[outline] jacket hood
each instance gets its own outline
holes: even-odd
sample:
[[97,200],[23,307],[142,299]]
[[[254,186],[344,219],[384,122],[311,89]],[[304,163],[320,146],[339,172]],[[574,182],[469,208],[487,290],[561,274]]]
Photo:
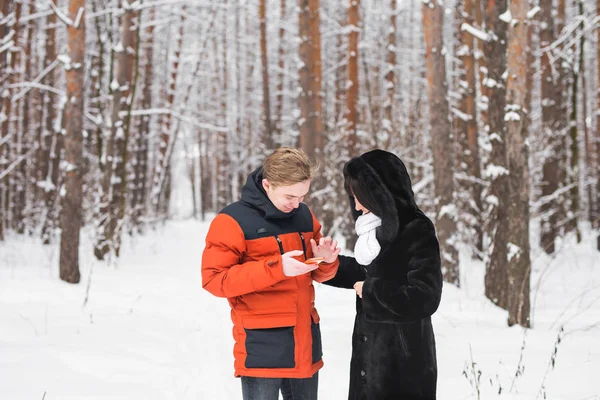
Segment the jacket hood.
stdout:
[[347,190],[355,220],[362,213],[355,211],[355,202],[350,186],[364,188],[360,192],[366,195],[363,205],[382,219],[382,224],[377,233],[378,239],[389,242],[395,238],[400,228],[415,218],[415,213],[419,210],[415,202],[410,178],[405,165],[395,154],[383,150],[377,149],[368,152],[347,162],[344,168],[344,176]]
[[279,219],[288,218],[294,215],[298,209],[285,213],[275,207],[268,197],[262,185],[263,176],[262,167],[255,170],[249,175],[245,184],[242,189],[241,196],[241,200],[262,212],[264,218],[269,219]]

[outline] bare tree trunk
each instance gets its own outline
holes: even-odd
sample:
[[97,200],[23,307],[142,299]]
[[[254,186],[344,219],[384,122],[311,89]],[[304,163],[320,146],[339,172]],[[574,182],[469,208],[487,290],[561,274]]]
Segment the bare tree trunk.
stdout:
[[191,151],[188,145],[184,140],[184,145],[186,157],[186,162],[189,174],[190,181],[191,185],[191,192],[192,214],[193,218],[196,219],[198,218],[197,196],[196,177],[197,173],[196,170],[196,165],[194,157],[193,151]]
[[359,90],[358,69],[358,45],[359,23],[360,19],[359,14],[359,0],[349,0],[348,13],[348,55],[347,76],[348,82],[346,90],[346,109],[345,116],[346,122],[345,129],[347,133],[348,146],[350,157],[358,154],[353,154],[357,148],[358,140],[356,132],[358,121],[358,94]]
[[[557,84],[555,87],[557,110],[557,127],[556,131],[559,143],[556,148],[557,154],[557,167],[558,189],[569,186],[568,161],[569,154],[568,150],[569,118],[569,105],[570,100],[569,95],[570,85],[573,77],[571,68],[568,62],[555,62],[554,68],[557,73]],[[564,235],[568,229],[569,199],[568,191],[557,196],[557,205],[556,209],[557,217],[557,235]],[[553,12],[556,17],[557,36],[560,36],[565,29],[566,17],[566,0],[558,0],[557,11]]]
[[124,183],[126,182],[126,170],[129,117],[128,113],[132,93],[134,60],[132,56],[136,37],[135,14],[128,0],[123,4],[122,29],[117,55],[117,68],[115,79],[111,84],[113,91],[113,99],[111,119],[111,131],[106,150],[107,162],[104,174],[102,204],[101,210],[103,221],[104,232],[98,239],[95,249],[95,254],[98,259],[103,259],[111,249],[118,257],[120,241],[120,223],[125,203]]
[[[541,87],[542,109],[542,127],[544,135],[548,138],[548,154],[543,166],[542,191],[543,203],[540,210],[541,216],[540,220],[541,228],[540,244],[545,253],[552,254],[555,250],[555,240],[558,234],[557,225],[557,201],[552,197],[558,189],[559,181],[559,155],[560,139],[559,124],[557,120],[561,118],[559,114],[561,89],[558,81],[559,77],[554,74],[548,52],[543,52],[541,58],[542,78]],[[552,0],[540,0],[541,13],[540,18],[541,25],[540,36],[540,47],[544,48],[554,42],[556,38],[555,26],[554,22]]]
[[[55,227],[55,213],[54,213],[56,194],[58,185],[58,161],[60,158],[61,147],[62,142],[60,132],[61,127],[57,125],[57,108],[58,98],[53,92],[47,92],[44,97],[46,101],[44,105],[46,112],[46,118],[43,131],[41,174],[38,178],[44,191],[44,203],[42,206],[44,216],[42,220],[42,239],[44,244],[49,244],[51,240],[51,232]],[[57,18],[55,13],[50,13],[47,18],[46,41],[46,54],[44,65],[46,68],[57,59],[56,40],[56,30]],[[56,75],[54,69],[48,73],[43,82],[46,85],[52,87],[56,84]]]
[[[585,156],[584,163],[585,167],[584,182],[584,190],[587,195],[588,209],[587,219],[593,227],[594,219],[595,200],[594,197],[594,176],[595,174],[593,158],[593,143],[591,142],[590,131],[587,123],[589,110],[588,109],[589,104],[588,101],[588,88],[584,47],[585,37],[582,36],[581,41],[581,49],[580,68],[581,74],[582,106],[581,118],[584,134],[584,146]],[[584,2],[580,0],[580,6],[584,8]]]
[[[11,207],[12,229],[19,233],[23,233],[24,229],[24,219],[25,197],[27,185],[25,183],[25,173],[28,160],[24,158],[9,176],[11,199]],[[13,159],[17,160],[26,155],[26,141],[28,137],[25,127],[27,118],[21,114],[24,105],[22,100],[13,100],[15,108],[15,115],[13,127],[13,145],[12,147]],[[26,64],[29,54],[26,50],[29,42],[28,29],[29,23],[25,22],[24,32],[20,36],[17,46],[18,50],[15,54],[15,83],[25,81],[27,81],[23,59]],[[17,2],[16,7],[16,21],[20,23],[23,10],[22,3]]]
[[[596,155],[595,159],[596,183],[596,197],[594,213],[594,221],[593,226],[598,229],[597,236],[597,250],[600,251],[600,171],[600,112],[596,112],[596,134],[595,141],[596,145],[595,147]],[[597,52],[596,56],[597,66],[597,82],[598,86],[597,91],[597,109],[600,110],[600,29],[597,29]],[[596,13],[600,16],[600,0],[597,0],[596,7]]]
[[[137,135],[136,154],[137,161],[134,168],[134,175],[135,189],[133,190],[132,205],[133,214],[132,215],[134,225],[140,226],[140,219],[144,212],[146,203],[147,187],[147,180],[150,127],[151,115],[145,115],[140,118],[140,124],[139,131]],[[144,85],[142,95],[142,109],[147,110],[152,109],[152,92],[154,45],[154,25],[149,23],[146,29],[146,37],[144,61]],[[156,12],[154,6],[150,10],[150,16],[149,21],[154,21],[156,17]]]
[[[20,165],[21,188],[18,199],[19,209],[17,233],[24,234],[26,230],[31,230],[33,226],[33,200],[35,192],[32,182],[35,182],[35,165],[36,159],[28,155],[35,153],[39,147],[39,143],[35,139],[35,133],[34,132],[36,119],[35,114],[31,113],[32,97],[30,91],[23,97],[22,116],[23,114],[22,127],[23,136],[20,145],[21,146],[20,157],[27,157]],[[32,77],[33,52],[34,32],[35,23],[29,20],[26,24],[26,42],[24,52],[25,59],[24,72],[24,80],[30,81]],[[35,5],[32,1],[28,6],[28,15],[34,14],[35,10]]]
[[[477,56],[476,58],[478,75],[480,90],[480,95],[478,103],[479,119],[482,127],[487,127],[488,125],[489,91],[485,83],[487,76],[487,65],[488,61],[486,58],[484,49],[485,41],[478,37],[477,42]],[[476,27],[481,30],[486,30],[485,24],[484,11],[486,2],[482,1],[476,1],[474,4],[474,11]]]
[[[274,133],[278,138],[280,144],[281,143],[283,131],[282,112],[283,112],[284,94],[283,96],[285,77],[284,73],[285,69],[285,48],[286,44],[284,23],[286,16],[286,0],[281,0],[280,11],[280,24],[279,33],[278,56],[278,70],[276,104],[275,116]],[[265,1],[267,0],[260,0]]]
[[127,204],[127,194],[128,190],[127,169],[129,157],[129,145],[131,126],[131,113],[135,98],[138,74],[139,56],[139,33],[140,25],[138,16],[139,12],[135,10],[128,4],[124,17],[122,37],[123,52],[119,56],[119,66],[117,77],[120,86],[119,111],[120,115],[118,119],[122,126],[117,128],[123,131],[116,131],[116,145],[117,159],[115,165],[115,175],[111,205],[111,211],[113,227],[112,231],[113,241],[116,256],[119,256],[121,239]]
[[508,168],[510,172],[508,176],[508,193],[507,212],[509,224],[510,240],[508,244],[508,310],[509,314],[508,321],[509,326],[516,324],[530,328],[530,279],[531,271],[529,233],[529,181],[528,152],[526,144],[527,130],[526,87],[528,65],[527,64],[528,26],[525,22],[527,18],[528,0],[512,0],[510,7],[511,15],[519,22],[515,24],[509,23],[509,37],[507,61],[507,77],[506,90],[507,102],[505,118],[507,125],[506,143]]
[[456,113],[454,119],[455,129],[458,133],[458,138],[461,144],[462,150],[461,164],[465,166],[464,170],[469,178],[465,185],[467,199],[465,206],[468,211],[469,216],[466,222],[475,234],[475,247],[480,256],[483,251],[483,222],[481,214],[483,209],[482,200],[481,172],[479,151],[476,100],[475,42],[473,36],[461,27],[465,23],[475,25],[473,16],[475,7],[474,0],[464,0],[461,7],[457,8],[458,18],[457,27],[460,31],[457,46],[457,56],[460,61],[460,72],[456,89],[460,99],[458,104],[460,113]]
[[[92,72],[92,81],[91,86],[94,92],[94,96],[91,102],[96,109],[97,116],[100,120],[104,119],[104,102],[103,96],[105,65],[106,37],[102,34],[105,27],[101,25],[102,20],[95,17],[94,22],[98,44],[98,57],[92,56],[92,67],[95,72]],[[96,154],[99,168],[101,173],[105,170],[105,161],[103,155],[103,129],[105,129],[104,122],[96,124],[95,136]],[[92,12],[97,13],[96,0],[92,0]]]
[[[335,125],[336,129],[340,127],[340,123],[344,120],[343,115],[345,111],[345,106],[344,102],[346,86],[346,80],[347,82],[346,73],[347,72],[344,68],[337,66],[335,74],[335,92],[334,117]],[[339,34],[337,37],[337,48],[342,48],[343,44],[343,35]],[[341,64],[344,58],[344,54],[340,50],[339,54],[339,58],[334,62]]]
[[[528,136],[531,136],[529,132],[531,119],[532,103],[532,98],[534,78],[536,57],[536,52],[534,48],[534,39],[536,32],[536,23],[534,23],[537,19],[539,9],[538,7],[538,12],[528,17],[527,23],[528,27],[527,36],[528,34],[528,42],[526,50],[527,63],[526,74],[527,72],[526,78],[525,107],[527,110],[527,117],[526,119]],[[536,0],[528,0],[529,11],[535,9]]]
[[209,190],[210,188],[208,176],[209,171],[207,158],[206,149],[207,148],[205,134],[204,136],[201,131],[198,134],[199,160],[198,159],[199,167],[200,189],[200,210],[203,222],[205,219],[205,215],[208,210],[209,200]]
[[[243,84],[242,64],[243,54],[241,43],[241,34],[243,33],[240,16],[241,12],[241,0],[237,0],[235,3],[234,25],[235,23],[235,39],[234,43],[236,80],[237,84],[235,126],[236,134],[232,136],[235,150],[234,152],[240,160],[244,160],[243,155],[246,150],[243,145],[243,131],[242,114],[245,109],[245,100],[244,98],[246,85]],[[236,199],[240,197],[239,193],[246,177],[244,163],[240,162],[232,172],[234,184],[232,196]],[[203,221],[205,214],[206,203],[205,203],[207,187],[205,183],[205,178],[206,172],[203,168],[203,154],[201,149],[199,152],[201,158],[199,160],[200,173],[201,211]],[[280,72],[279,82],[280,86],[278,95],[276,117],[278,121],[275,128],[281,131],[281,119],[283,100],[282,92],[283,88],[283,66]],[[198,132],[198,145],[202,150],[202,131]],[[283,34],[284,26],[280,25],[280,40]],[[280,42],[280,62],[282,62],[282,43]]]
[[508,259],[508,243],[510,239],[509,233],[508,208],[506,195],[509,191],[506,149],[506,130],[505,119],[506,91],[505,82],[506,60],[507,24],[499,18],[507,9],[507,0],[485,0],[485,23],[488,39],[484,45],[484,51],[487,67],[487,76],[484,83],[487,89],[489,101],[488,118],[489,125],[486,130],[492,147],[489,162],[488,169],[491,180],[490,189],[490,197],[493,208],[491,214],[490,234],[491,238],[489,264],[486,271],[485,282],[485,293],[488,298],[500,307],[506,309],[508,300]]
[[301,40],[299,47],[299,53],[302,66],[299,70],[301,92],[299,96],[299,103],[301,114],[299,123],[300,127],[299,145],[313,160],[317,154],[316,149],[323,150],[323,129],[321,91],[321,52],[319,0],[299,0],[299,36]]
[[268,55],[267,36],[267,26],[266,3],[267,0],[259,0],[260,39],[260,45],[262,69],[263,106],[264,112],[263,116],[265,125],[265,138],[264,142],[267,150],[271,150],[275,148],[272,125],[271,116],[270,88],[269,75]]
[[[17,57],[13,49],[17,46],[19,35],[19,17],[20,3],[15,3],[10,0],[3,0],[1,5],[2,16],[0,23],[0,42],[3,48],[0,57],[0,78],[2,85],[0,95],[2,99],[2,106],[0,109],[0,139],[6,140],[3,145],[0,145],[0,171],[5,171],[10,163],[11,157],[10,141],[9,134],[14,134],[16,137],[16,132],[11,132],[12,112],[12,91],[9,86],[15,82],[15,70]],[[4,239],[4,230],[5,226],[10,226],[9,222],[10,216],[9,212],[10,204],[11,190],[9,176],[4,176],[0,181],[0,240]],[[12,19],[9,15],[13,13]]]
[[[569,191],[570,203],[570,211],[567,217],[569,220],[567,224],[567,231],[574,231],[576,234],[577,242],[580,243],[582,238],[578,223],[580,211],[579,186],[579,181],[580,173],[579,162],[580,158],[579,153],[579,137],[577,121],[578,113],[578,109],[577,105],[578,101],[579,75],[584,73],[583,68],[583,50],[585,34],[581,35],[579,50],[579,59],[577,63],[577,56],[574,56],[574,62],[572,67],[571,108],[569,119],[570,122],[569,127],[571,151],[570,164],[570,169],[568,173],[568,184],[572,186]],[[585,18],[583,10],[583,4],[579,0],[580,12],[580,17]],[[578,46],[573,45],[574,54]],[[585,27],[581,24],[581,30]]]
[[449,117],[448,90],[447,86],[443,36],[444,8],[434,1],[425,1],[422,5],[423,22],[430,116],[431,146],[433,161],[434,181],[436,202],[436,228],[441,248],[444,276],[444,280],[460,286],[459,262],[457,249],[455,248],[456,212],[453,195],[454,189],[454,159],[451,127]]
[[390,0],[390,26],[388,34],[388,42],[386,60],[386,71],[385,75],[386,89],[386,97],[384,103],[384,113],[383,130],[385,137],[386,143],[385,147],[389,148],[392,142],[392,136],[397,135],[395,127],[394,109],[396,86],[396,76],[395,71],[397,62],[396,57],[397,46],[396,42],[397,30],[396,16],[397,10],[397,0]]
[[[161,128],[161,139],[159,149],[158,162],[154,174],[153,190],[152,197],[155,210],[159,211],[160,207],[161,197],[166,193],[166,182],[168,178],[167,170],[168,160],[168,156],[173,145],[171,127],[171,117],[168,113],[164,118],[164,122]],[[170,68],[170,74],[165,107],[170,110],[174,103],[176,85],[181,57],[182,42],[183,38],[186,9],[184,5],[181,11],[180,23],[177,37],[177,41],[172,59],[172,64]]]
[[[215,154],[217,159],[218,199],[218,209],[222,209],[232,201],[231,196],[232,189],[231,170],[231,163],[229,137],[228,132],[219,132],[217,135],[217,150]],[[219,113],[222,126],[228,126],[228,99],[229,77],[229,68],[227,60],[227,49],[228,45],[227,38],[227,29],[222,32],[222,49],[221,65],[215,65],[216,74],[224,77],[220,83],[220,108]],[[223,6],[223,26],[228,26],[229,8],[228,1],[225,0]],[[269,112],[269,127],[271,125]],[[214,57],[217,63],[218,58]],[[270,111],[270,101],[268,105]],[[222,65],[222,72],[220,70]],[[259,136],[264,137],[264,135]]]
[[79,264],[79,252],[80,230],[83,222],[82,213],[82,201],[83,153],[82,145],[83,139],[84,80],[85,50],[85,0],[69,0],[69,18],[76,23],[67,27],[69,55],[71,62],[70,66],[66,70],[67,94],[68,101],[66,107],[65,160],[68,166],[65,170],[65,191],[61,223],[60,266],[60,279],[70,283],[78,283],[80,279]]

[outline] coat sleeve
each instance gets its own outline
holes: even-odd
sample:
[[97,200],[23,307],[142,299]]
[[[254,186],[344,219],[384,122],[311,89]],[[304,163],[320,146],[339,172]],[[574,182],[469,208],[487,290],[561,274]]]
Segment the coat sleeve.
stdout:
[[[335,276],[340,262],[336,259],[333,263],[320,263],[318,268],[311,272],[313,280],[319,282],[323,282],[328,280]],[[313,221],[313,238],[317,243],[322,236],[321,231],[321,226],[313,213],[312,217]],[[310,249],[310,244],[308,244],[308,245]]]
[[[367,278],[363,284],[362,301],[363,310],[367,319],[380,322],[410,322],[431,316],[437,309],[441,300],[442,278],[440,251],[433,224],[428,220],[419,219],[410,223],[405,229],[399,240],[409,242],[407,253],[407,271],[406,281],[401,282],[379,278]],[[388,267],[394,268],[394,264]]]
[[246,244],[243,232],[238,224],[231,216],[224,214],[218,214],[212,222],[206,237],[206,243],[202,258],[201,272],[203,288],[215,296],[228,298],[235,297],[261,290],[287,278],[283,272],[281,255],[277,254],[260,260],[246,262],[242,263],[243,255],[246,250]]
[[359,264],[354,257],[340,255],[338,258],[340,264],[335,277],[323,283],[327,285],[340,288],[353,289],[354,284],[360,281],[364,281],[366,277],[364,267]]

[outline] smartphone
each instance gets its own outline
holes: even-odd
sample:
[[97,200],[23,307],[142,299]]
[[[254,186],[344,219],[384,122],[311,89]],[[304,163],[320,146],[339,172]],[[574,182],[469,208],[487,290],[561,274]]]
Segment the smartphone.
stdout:
[[319,264],[319,263],[324,261],[324,257],[316,257],[308,259],[304,262],[307,264]]

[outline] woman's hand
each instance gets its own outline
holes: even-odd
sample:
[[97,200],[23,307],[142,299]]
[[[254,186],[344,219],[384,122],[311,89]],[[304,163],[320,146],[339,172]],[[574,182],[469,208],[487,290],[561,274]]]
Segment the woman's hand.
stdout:
[[323,257],[325,263],[331,263],[335,261],[337,257],[341,250],[341,248],[337,247],[337,242],[330,237],[321,237],[318,246],[314,239],[311,239],[310,242],[312,250],[314,257]]
[[357,294],[361,299],[362,297],[362,292],[364,281],[359,281],[354,284],[354,286],[353,286]]

